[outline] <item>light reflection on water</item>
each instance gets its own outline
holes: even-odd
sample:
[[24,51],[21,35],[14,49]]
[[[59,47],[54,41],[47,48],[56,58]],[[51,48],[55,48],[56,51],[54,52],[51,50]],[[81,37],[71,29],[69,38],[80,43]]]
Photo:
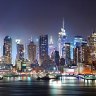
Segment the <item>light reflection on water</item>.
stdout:
[[36,80],[35,80],[30,77],[24,76],[26,77],[12,77],[4,78],[4,80],[1,80],[0,83],[0,96],[27,96],[96,96],[96,81],[86,80],[85,81],[81,79],[79,81],[77,78],[73,77],[65,77],[61,79],[63,80],[52,80],[48,81],[38,80],[40,81]]
[[[88,80],[78,79],[75,77],[63,77],[61,81],[61,79],[59,80],[51,80],[48,82],[49,86],[53,85],[54,86],[66,86],[64,85],[69,86],[96,86],[96,80],[91,81],[93,80]],[[5,82],[10,81],[15,81],[13,82],[18,81],[24,81],[29,82],[38,81],[30,77],[26,76],[21,76],[23,77],[8,77],[4,78],[3,82],[4,81],[7,81]],[[43,83],[43,80],[40,80],[40,83],[42,81]],[[1,81],[2,81],[3,80],[1,80]],[[45,82],[45,81],[44,80],[44,82]]]

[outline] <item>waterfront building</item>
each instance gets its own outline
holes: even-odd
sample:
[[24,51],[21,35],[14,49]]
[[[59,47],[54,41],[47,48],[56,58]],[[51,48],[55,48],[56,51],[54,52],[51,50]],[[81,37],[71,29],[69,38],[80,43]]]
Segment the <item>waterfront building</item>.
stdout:
[[17,71],[21,71],[22,69],[22,68],[21,64],[22,60],[16,60],[16,69]]
[[2,63],[1,65],[0,63],[0,74],[4,75],[2,74],[6,73],[5,74],[9,72],[12,72],[13,66],[13,64],[6,64]]
[[17,60],[16,63],[16,70],[20,72],[29,72],[27,71],[31,70],[31,65],[29,61],[30,60],[24,59],[22,60]]
[[4,39],[3,51],[4,63],[7,64],[11,64],[12,62],[12,40],[10,36],[6,36]]
[[48,35],[41,35],[39,38],[39,61],[40,59],[39,63],[42,64],[42,62],[48,58]]

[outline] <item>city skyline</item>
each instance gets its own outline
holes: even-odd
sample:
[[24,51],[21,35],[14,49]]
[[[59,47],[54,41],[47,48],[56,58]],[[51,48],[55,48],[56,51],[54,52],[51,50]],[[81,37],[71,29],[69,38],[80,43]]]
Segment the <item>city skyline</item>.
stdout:
[[12,39],[12,57],[16,58],[16,44],[15,40],[17,39],[21,39],[22,43],[25,45],[29,43],[30,41],[29,42],[30,37],[36,44],[36,41],[42,33],[43,34],[45,35],[48,34],[48,38],[50,38],[50,36],[52,36],[55,47],[57,47],[58,35],[58,34],[61,30],[62,26],[62,22],[64,18],[64,28],[66,33],[67,41],[68,42],[74,42],[74,36],[78,36],[76,35],[82,36],[82,38],[87,39],[87,38],[95,29],[96,24],[95,19],[96,15],[95,8],[96,1],[90,0],[67,0],[45,0],[47,1],[41,0],[13,0],[15,1],[9,0],[1,0],[0,5],[0,14],[1,12],[0,19],[0,32],[1,36],[0,41],[0,56],[2,56],[3,44],[3,40],[5,36],[10,36]]
[[25,96],[66,96],[72,96],[70,95],[79,96],[95,96],[96,94],[96,37],[96,0],[0,0],[0,96],[16,96],[20,95]]
[[[28,58],[28,53],[30,54],[28,51],[30,50],[31,54],[34,53],[35,52],[34,56],[36,57],[32,57],[37,59],[35,60],[39,60],[40,58],[40,50],[42,49],[41,53],[44,52],[45,52],[44,55],[47,52],[46,56],[49,55],[49,58],[53,53],[54,51],[58,51],[60,54],[60,51],[64,52],[64,55],[63,53],[61,57],[59,53],[60,58],[65,58],[66,56],[67,48],[66,50],[67,46],[69,47],[68,52],[68,54],[71,56],[69,57],[72,61],[74,59],[73,56],[74,55],[73,52],[74,52],[73,49],[76,48],[80,47],[80,46],[88,44],[86,45],[89,46],[91,45],[87,43],[89,43],[89,41],[89,37],[92,36],[93,36],[92,39],[90,39],[91,40],[93,39],[93,40],[94,41],[90,41],[95,43],[95,38],[94,40],[96,34],[96,33],[91,33],[91,34],[87,39],[87,41],[83,40],[85,39],[80,36],[75,36],[73,40],[74,41],[68,42],[65,40],[64,39],[64,44],[62,48],[61,46],[59,51],[59,47],[58,44],[61,43],[62,45],[62,42],[57,41],[57,47],[55,47],[52,37],[53,36],[49,37],[48,36],[49,36],[48,34],[46,35],[44,34],[39,36],[38,42],[37,43],[32,40],[32,38],[28,40],[30,40],[29,43],[22,43],[20,39],[16,39],[15,44],[13,44],[12,38],[9,36],[5,36],[5,38],[3,40],[3,44],[2,46],[3,50],[0,50],[0,53],[4,53],[0,56],[1,58],[5,58],[7,55],[9,59],[10,57],[12,61],[12,64],[15,64],[15,61],[16,59],[19,60],[19,57],[23,59],[21,60],[25,59],[28,60],[26,59],[31,60],[29,59]],[[31,41],[32,42],[35,44],[32,44],[32,47],[30,44],[31,47],[29,48],[28,47]],[[60,35],[62,36],[57,38],[61,39],[60,38],[62,39],[63,35]],[[34,52],[32,52],[34,48],[36,49],[34,51]],[[50,40],[52,41],[52,43],[51,45]],[[48,37],[46,38],[45,38],[46,36]],[[42,38],[42,39],[39,38],[43,37]],[[43,41],[42,42],[42,43],[39,42]],[[36,46],[38,48],[35,48]],[[8,62],[11,60],[7,59],[9,60]],[[47,38],[49,38],[51,39],[49,39]],[[46,42],[47,40],[47,44]],[[64,51],[63,49],[64,47]],[[51,51],[51,55],[50,53]],[[38,58],[39,55],[39,59]],[[31,48],[31,51],[30,49]],[[44,60],[44,57],[43,58]],[[33,46],[34,45],[34,47]]]

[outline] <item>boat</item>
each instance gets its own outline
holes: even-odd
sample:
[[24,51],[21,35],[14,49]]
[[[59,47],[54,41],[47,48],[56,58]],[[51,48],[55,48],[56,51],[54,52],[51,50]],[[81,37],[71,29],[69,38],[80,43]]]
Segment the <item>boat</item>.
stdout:
[[85,75],[84,78],[86,80],[96,80],[96,76],[92,74],[90,75]]
[[4,79],[3,78],[2,74],[1,76],[0,74],[0,80]]
[[80,78],[86,80],[96,80],[96,75],[92,74],[87,74],[83,75],[79,75],[75,77]]
[[37,80],[50,80],[51,78],[45,76],[43,77],[38,77]]
[[37,80],[47,80],[54,79],[58,79],[58,76],[53,77],[49,77],[47,73],[46,76],[42,77],[37,77]]

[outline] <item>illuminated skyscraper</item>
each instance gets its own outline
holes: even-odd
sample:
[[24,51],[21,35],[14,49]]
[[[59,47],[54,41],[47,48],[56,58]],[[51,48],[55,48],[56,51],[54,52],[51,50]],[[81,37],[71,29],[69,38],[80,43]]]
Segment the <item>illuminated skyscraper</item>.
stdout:
[[65,46],[66,34],[64,27],[64,19],[63,21],[63,25],[61,29],[61,32],[57,33],[59,34],[58,42],[58,46],[60,58],[62,57],[65,58]]
[[28,59],[29,59],[31,64],[33,64],[35,62],[36,58],[36,46],[33,41],[30,41],[29,45],[28,46]]
[[52,52],[56,51],[55,50],[53,40],[52,36],[51,35],[49,42],[49,55],[51,59]]
[[88,44],[90,49],[91,61],[96,61],[96,33],[91,33],[93,34],[89,36],[88,39]]
[[38,63],[42,64],[43,61],[47,59],[48,55],[48,35],[41,35],[39,39],[39,56],[40,62]]
[[20,39],[18,39],[16,40],[17,46],[17,52],[16,59],[19,60],[23,60],[24,58],[24,45],[22,44],[21,43]]
[[83,38],[80,36],[75,36],[74,39],[74,47],[80,47],[81,46],[83,42]]
[[12,41],[11,37],[7,36],[4,38],[4,41],[3,50],[4,62],[7,64],[11,64],[12,62]]
[[86,56],[88,48],[87,43],[84,39],[83,41],[83,38],[80,36],[75,36],[74,41],[74,64],[78,65],[78,63],[83,63],[87,62],[87,54]]
[[91,33],[93,34],[88,37],[88,42],[89,46],[96,46],[96,33]]

